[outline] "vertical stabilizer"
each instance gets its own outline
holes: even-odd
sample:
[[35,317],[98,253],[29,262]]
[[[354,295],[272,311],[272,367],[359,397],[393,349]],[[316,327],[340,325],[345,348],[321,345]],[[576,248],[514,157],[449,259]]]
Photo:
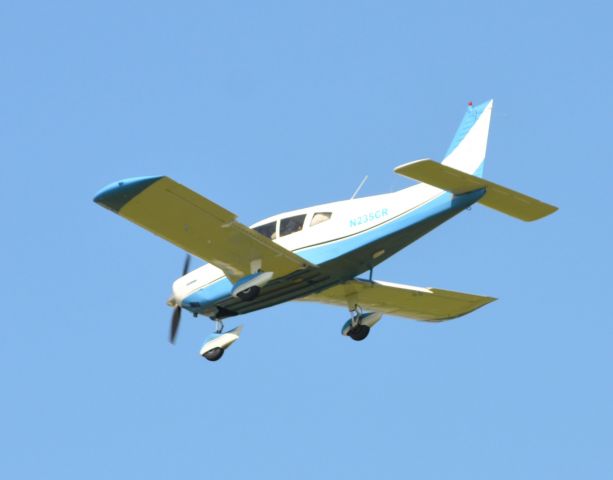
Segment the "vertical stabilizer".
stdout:
[[451,143],[442,164],[481,178],[483,174],[483,166],[485,158],[491,114],[493,106],[493,99],[477,106],[470,104],[468,110],[465,114]]

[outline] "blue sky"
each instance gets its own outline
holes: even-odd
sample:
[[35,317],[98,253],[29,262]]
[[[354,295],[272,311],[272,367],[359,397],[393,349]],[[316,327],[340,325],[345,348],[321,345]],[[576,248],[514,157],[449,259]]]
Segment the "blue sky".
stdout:
[[[612,175],[611,7],[605,2],[512,2],[503,7],[492,2],[279,2],[25,1],[0,3],[0,151],[5,181],[1,191],[4,322],[0,343],[2,394],[0,398],[0,475],[4,478],[423,478],[603,478],[613,470],[612,319],[609,303],[612,223],[609,207]],[[462,319],[437,326],[387,317],[358,345],[338,333],[348,313],[332,307],[289,303],[227,323],[246,325],[240,340],[217,365],[202,360],[196,352],[213,325],[205,319],[185,318],[175,348],[166,343],[171,310],[164,305],[183,260],[182,251],[96,206],[90,199],[106,183],[129,176],[167,174],[235,212],[245,224],[281,211],[349,197],[364,175],[370,175],[362,195],[386,192],[409,185],[392,167],[424,156],[441,159],[469,100],[480,102],[493,97],[495,104],[485,177],[560,206],[560,212],[537,223],[523,223],[477,205],[375,269],[376,279],[490,295],[501,299]]]

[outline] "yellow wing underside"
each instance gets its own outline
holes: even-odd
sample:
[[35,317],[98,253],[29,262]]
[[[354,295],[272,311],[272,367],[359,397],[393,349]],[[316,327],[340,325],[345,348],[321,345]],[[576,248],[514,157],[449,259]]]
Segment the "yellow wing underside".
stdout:
[[506,214],[525,221],[533,221],[544,217],[556,211],[557,207],[543,202],[534,198],[495,183],[436,162],[430,159],[424,159],[402,165],[395,168],[395,172],[453,193],[459,195],[483,188],[487,191],[479,201],[479,203]]
[[495,300],[495,298],[475,295],[439,289],[415,287],[384,282],[370,282],[362,280],[351,280],[318,293],[304,297],[300,301],[309,301],[334,305],[352,307],[357,304],[364,309],[417,320],[432,322],[437,322],[452,319],[469,313]]
[[[236,221],[237,216],[231,212],[167,177],[160,177],[118,208],[114,208],[108,204],[121,195],[122,182],[107,188],[107,193],[102,194],[97,201],[125,218],[194,255],[220,268],[233,282],[259,269],[273,272],[276,279],[310,265],[307,261],[244,225]],[[105,199],[112,196],[111,200]]]

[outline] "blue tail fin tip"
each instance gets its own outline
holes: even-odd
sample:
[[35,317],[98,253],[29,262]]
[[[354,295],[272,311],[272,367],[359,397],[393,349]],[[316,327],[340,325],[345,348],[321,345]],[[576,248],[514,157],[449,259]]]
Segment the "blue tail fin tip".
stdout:
[[476,106],[474,106],[472,101],[468,102],[468,108],[461,122],[445,155],[445,157],[449,156],[453,151],[457,147],[477,121],[487,107],[494,100],[489,100]]

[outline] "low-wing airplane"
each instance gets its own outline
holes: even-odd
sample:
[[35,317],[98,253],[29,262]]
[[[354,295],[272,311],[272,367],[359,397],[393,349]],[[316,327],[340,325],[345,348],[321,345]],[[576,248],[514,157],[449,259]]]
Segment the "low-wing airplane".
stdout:
[[[292,300],[317,302],[348,307],[350,318],[342,327],[342,334],[359,341],[367,337],[371,328],[386,314],[430,322],[438,322],[459,317],[492,302],[495,298],[432,288],[424,288],[372,280],[372,268],[476,202],[525,221],[537,220],[554,212],[557,208],[482,178],[493,100],[477,106],[469,105],[442,164],[426,158],[395,167],[395,173],[423,182],[396,192],[324,204],[279,214],[247,227],[237,221],[237,215],[165,176],[155,176],[126,179],[105,187],[94,198],[95,202],[163,238],[188,252],[182,276],[174,282],[168,305],[174,308],[169,341],[174,342],[183,308],[195,315],[203,315],[216,322],[216,331],[207,338],[200,352],[207,360],[216,361],[239,336],[243,326],[224,333],[222,319],[251,312]],[[190,254],[210,263],[188,273]],[[369,279],[357,277],[370,271]]]

